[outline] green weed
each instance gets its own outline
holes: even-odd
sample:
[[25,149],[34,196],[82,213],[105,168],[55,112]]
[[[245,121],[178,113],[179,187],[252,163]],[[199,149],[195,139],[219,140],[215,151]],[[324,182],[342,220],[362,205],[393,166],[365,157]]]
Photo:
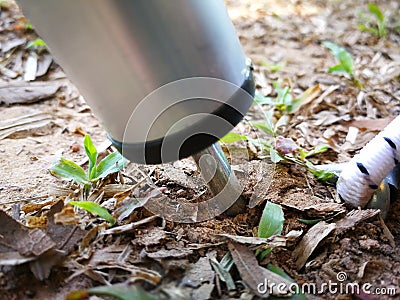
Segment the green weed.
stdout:
[[86,135],[84,139],[84,145],[86,153],[89,159],[89,165],[88,170],[86,173],[83,168],[74,162],[61,157],[55,160],[49,169],[50,173],[56,176],[74,181],[84,187],[86,197],[88,195],[93,185],[110,174],[117,172],[123,168],[128,162],[120,153],[116,152],[111,153],[108,155],[97,164],[98,152],[89,135]]
[[352,55],[343,47],[328,41],[321,42],[325,47],[329,49],[339,64],[328,68],[328,72],[336,74],[343,74],[349,77],[358,87],[362,87],[362,83],[355,77],[354,72],[354,63]]
[[[47,45],[46,44],[42,39],[39,38],[33,41],[28,42],[25,48],[27,49],[31,48],[42,49],[46,48]],[[31,29],[31,25],[28,23],[26,26],[27,29],[29,25]]]
[[357,26],[359,30],[371,33],[381,38],[387,36],[387,29],[388,19],[382,11],[376,4],[370,3],[368,6],[368,14],[362,13],[359,16],[362,22]]

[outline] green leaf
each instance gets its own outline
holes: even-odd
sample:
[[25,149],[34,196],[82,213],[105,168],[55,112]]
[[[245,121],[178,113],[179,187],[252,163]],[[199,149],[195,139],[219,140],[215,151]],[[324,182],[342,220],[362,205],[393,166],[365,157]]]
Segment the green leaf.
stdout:
[[272,147],[268,150],[270,150],[270,158],[273,163],[278,163],[284,159],[284,157],[280,154],[273,148]]
[[46,47],[46,43],[41,39],[36,39],[36,40],[28,42],[26,46],[26,49],[28,49],[32,47]]
[[297,220],[305,224],[310,225],[314,225],[319,222],[323,220],[321,219],[304,219],[298,218]]
[[66,159],[62,157],[60,157],[50,166],[49,171],[53,174],[59,177],[61,177],[67,179],[71,179],[75,181],[80,184],[86,185],[90,183],[86,174],[82,167],[81,167],[74,162]]
[[263,96],[259,94],[256,94],[254,98],[254,102],[260,105],[267,104],[271,105],[275,105],[275,103],[272,98]]
[[340,63],[341,63],[348,74],[353,74],[353,59],[351,55],[348,51],[343,48],[343,52],[342,50],[338,55],[338,59]]
[[124,158],[121,154],[117,152],[113,152],[106,157],[102,160],[101,160],[96,169],[96,174],[95,178],[92,179],[92,181],[96,181],[102,178],[104,178],[110,174],[117,172],[125,167],[125,166],[128,162],[128,160]]
[[220,142],[227,143],[231,143],[239,141],[245,141],[249,139],[246,136],[231,132],[230,132],[224,136],[220,140]]
[[384,15],[378,6],[372,3],[371,2],[368,6],[368,10],[373,14],[374,14],[378,21],[382,23],[385,22],[385,17]]
[[354,71],[353,70],[353,59],[351,55],[345,48],[328,41],[323,41],[322,44],[329,49],[334,56],[339,62],[339,64],[335,66],[328,69],[329,72],[334,73],[346,73],[353,76]]
[[328,72],[330,73],[339,74],[348,73],[344,67],[343,65],[339,64],[338,65],[331,67],[328,68]]
[[269,69],[273,72],[275,72],[286,66],[286,63],[285,62],[281,62],[277,64],[273,64],[266,62],[262,61],[258,63],[261,63],[259,64]]
[[92,288],[85,290],[81,290],[72,292],[67,295],[66,300],[83,299],[87,298],[77,298],[81,295],[85,296],[86,295],[108,296],[113,297],[120,300],[156,300],[157,298],[153,295],[138,286],[132,285],[128,286],[123,284],[115,284],[117,285],[105,286],[101,286]]
[[271,135],[275,135],[275,133],[272,126],[271,128],[267,122],[250,122],[250,126],[251,125]]
[[378,29],[368,26],[367,26],[364,24],[359,24],[358,23],[357,28],[362,31],[371,33],[378,36],[379,34],[379,33]]
[[111,226],[115,224],[115,220],[111,214],[109,213],[107,209],[94,202],[88,201],[79,201],[81,202],[74,201],[70,201],[69,204],[77,206],[84,209],[94,215],[96,215],[102,218],[108,222],[109,222]]
[[341,52],[343,48],[342,47],[335,44],[329,41],[323,41],[322,43],[325,47],[329,49],[334,56],[337,57],[337,55]]
[[284,214],[281,206],[277,204],[271,202],[267,202],[263,211],[260,221],[258,229],[258,237],[267,238],[271,237],[273,235],[277,235],[282,233],[284,220]]
[[[288,281],[292,283],[296,283],[294,279],[292,278],[287,274],[286,274],[284,270],[270,263],[270,264],[267,265],[267,269],[278,275],[282,277]],[[294,300],[308,300],[308,299],[303,293],[299,293],[290,297],[286,297],[283,299]]]
[[96,173],[96,169],[95,171],[97,160],[98,154],[97,150],[92,141],[91,137],[88,135],[86,135],[84,139],[84,145],[86,153],[89,159],[89,168],[88,172],[89,176],[89,179],[93,179]]
[[[268,201],[263,211],[260,221],[258,229],[258,237],[267,238],[273,235],[277,235],[281,233],[283,229],[284,215],[281,206]],[[262,260],[273,250],[269,248],[261,252],[259,251],[256,252],[256,255],[259,255],[259,259]]]

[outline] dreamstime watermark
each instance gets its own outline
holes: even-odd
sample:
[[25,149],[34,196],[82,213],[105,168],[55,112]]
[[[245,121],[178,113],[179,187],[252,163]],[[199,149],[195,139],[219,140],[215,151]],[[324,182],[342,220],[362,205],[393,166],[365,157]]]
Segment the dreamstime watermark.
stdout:
[[259,283],[257,287],[259,293],[262,294],[286,295],[303,293],[304,294],[318,295],[325,294],[349,294],[358,295],[362,293],[370,295],[386,295],[393,296],[397,294],[397,287],[376,287],[369,283],[347,282],[348,278],[347,274],[344,272],[338,272],[336,276],[337,282],[330,280],[327,282],[323,282],[319,285],[315,283],[304,283],[300,284],[296,283],[278,283],[272,282],[266,278],[263,282]]

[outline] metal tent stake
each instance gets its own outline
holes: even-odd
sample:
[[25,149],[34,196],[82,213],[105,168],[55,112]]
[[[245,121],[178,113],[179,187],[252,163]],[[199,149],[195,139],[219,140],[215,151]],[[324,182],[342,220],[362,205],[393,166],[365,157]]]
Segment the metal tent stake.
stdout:
[[244,211],[246,206],[246,201],[241,195],[242,189],[239,182],[231,168],[223,151],[218,142],[205,149],[193,155],[192,155],[200,171],[210,190],[214,196],[218,195],[224,189],[227,196],[221,200],[227,203],[234,201],[233,197],[238,199],[230,205],[227,205],[228,209],[222,214],[229,216],[234,216]]

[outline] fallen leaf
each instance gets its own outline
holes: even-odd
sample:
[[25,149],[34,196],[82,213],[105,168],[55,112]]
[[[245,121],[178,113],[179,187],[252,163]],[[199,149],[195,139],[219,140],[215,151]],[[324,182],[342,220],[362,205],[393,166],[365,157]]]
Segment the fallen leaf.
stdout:
[[69,205],[65,205],[61,211],[57,213],[54,214],[54,222],[55,224],[68,225],[76,225],[79,223],[80,219],[75,213],[73,206]]
[[211,298],[211,294],[215,286],[214,284],[209,284],[207,283],[200,286],[200,287],[192,291],[192,299],[195,300],[207,300]]
[[380,273],[386,269],[388,267],[387,266],[384,262],[376,260],[370,260],[365,262],[361,265],[357,274],[357,277],[361,279],[365,277],[364,276],[368,271],[377,272],[377,271]]
[[146,252],[146,256],[147,256],[153,259],[160,260],[158,259],[178,258],[184,258],[192,254],[193,252],[192,250],[183,248],[174,248],[176,249],[172,249],[166,250],[168,249],[163,249],[153,252]]
[[219,234],[216,236],[219,236],[241,244],[253,245],[258,246],[263,246],[263,248],[285,247],[293,243],[302,233],[302,231],[298,231],[292,230],[288,234],[284,236],[280,235],[275,235],[268,238],[254,237],[237,236],[228,234]]
[[0,211],[0,244],[10,249],[18,251],[21,255],[26,256],[30,256],[32,255],[37,256],[45,252],[55,246],[55,243],[44,232],[39,229],[33,229],[31,230],[24,226],[19,223],[9,216],[3,211]]
[[36,75],[38,63],[38,58],[36,53],[31,51],[25,63],[24,75],[23,77],[24,81],[32,81],[36,79]]
[[101,232],[102,235],[115,234],[119,234],[131,231],[142,225],[149,223],[159,218],[158,216],[151,216],[149,217],[148,217],[139,221],[130,223],[125,225],[114,227]]
[[52,115],[42,112],[30,114],[11,119],[4,119],[0,121],[0,140],[5,138],[10,137],[18,133],[25,132],[35,134],[35,130],[36,131],[50,124],[51,123]]
[[353,120],[349,122],[348,123],[349,126],[352,126],[357,128],[361,130],[376,131],[380,131],[384,129],[394,118],[393,116],[377,119],[367,119]]
[[36,73],[36,77],[39,77],[45,75],[48,71],[53,61],[53,59],[51,55],[49,54],[44,54],[39,57]]
[[0,265],[3,266],[7,265],[10,266],[14,266],[23,264],[34,260],[38,258],[34,256],[28,256],[30,257],[23,256],[16,251],[9,251],[11,252],[6,252],[0,253]]
[[33,103],[45,99],[52,97],[59,89],[62,85],[62,81],[44,81],[28,82],[15,81],[11,82],[5,83],[0,83],[0,104],[3,103],[9,105],[14,104],[29,103]]
[[29,203],[22,206],[21,209],[25,214],[36,212],[47,206],[49,206],[53,205],[60,200],[55,199],[57,200],[52,200],[46,201],[42,203]]
[[[288,296],[292,294],[289,290],[290,282],[282,277],[263,267],[259,266],[254,253],[245,246],[237,243],[229,243],[228,247],[233,259],[242,279],[253,293],[261,298],[268,298],[270,293],[277,296]],[[277,288],[278,285],[284,288]]]
[[162,240],[166,240],[168,236],[166,231],[159,227],[153,227],[152,229],[148,230],[144,230],[142,234],[132,241],[135,245],[142,245],[147,247],[147,246],[160,244]]
[[7,39],[1,43],[1,49],[4,54],[12,49],[25,44],[26,42],[26,38],[13,38],[11,39]]
[[365,210],[353,210],[348,213],[343,219],[339,220],[336,224],[336,234],[341,234],[350,229],[355,227],[358,224],[362,222],[379,214],[379,210],[371,209],[367,209]]
[[197,288],[206,283],[214,283],[215,273],[211,266],[209,262],[209,257],[201,257],[195,264],[191,264],[186,272],[184,277],[180,283],[191,287]]
[[32,228],[45,228],[47,224],[47,217],[45,216],[27,216],[25,217],[26,221],[26,226]]
[[322,240],[323,240],[336,228],[336,224],[334,223],[329,224],[323,221],[321,221],[310,228],[308,232],[304,235],[302,239],[296,248],[293,252],[293,256],[296,260],[296,265],[297,269],[301,269]]

